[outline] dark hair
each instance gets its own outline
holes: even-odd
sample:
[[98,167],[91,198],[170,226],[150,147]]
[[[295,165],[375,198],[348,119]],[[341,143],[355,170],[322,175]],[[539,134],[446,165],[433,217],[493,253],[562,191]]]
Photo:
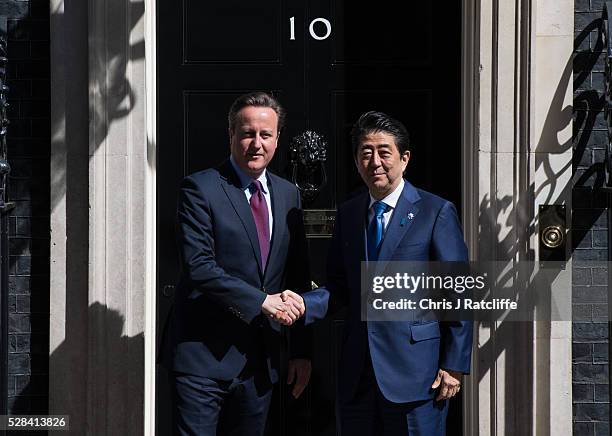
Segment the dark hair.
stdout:
[[239,111],[248,106],[261,107],[265,107],[273,109],[277,115],[278,119],[278,132],[280,132],[284,126],[285,118],[285,111],[277,99],[270,94],[263,92],[257,91],[238,96],[229,109],[228,118],[229,127],[230,131],[234,131],[237,115]]
[[410,150],[409,134],[405,126],[399,121],[381,112],[374,111],[370,111],[361,115],[352,127],[351,134],[351,139],[353,156],[356,156],[361,138],[366,135],[373,133],[383,132],[392,135],[398,148],[400,155]]

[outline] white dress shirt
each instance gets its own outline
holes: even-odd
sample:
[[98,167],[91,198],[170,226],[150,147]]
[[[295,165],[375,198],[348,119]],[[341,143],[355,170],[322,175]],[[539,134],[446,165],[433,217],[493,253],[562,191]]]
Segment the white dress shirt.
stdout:
[[[395,209],[400,196],[403,190],[405,183],[403,177],[399,184],[394,191],[393,191],[387,196],[380,200],[389,206],[389,210],[383,214],[383,235],[386,230],[388,224]],[[374,212],[372,206],[374,202],[378,201],[370,193],[370,201],[368,209],[368,226],[374,217]]]

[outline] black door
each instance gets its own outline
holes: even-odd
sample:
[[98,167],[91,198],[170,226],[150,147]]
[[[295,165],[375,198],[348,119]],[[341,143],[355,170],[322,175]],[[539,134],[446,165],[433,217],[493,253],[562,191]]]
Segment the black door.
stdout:
[[[233,99],[244,92],[255,90],[272,91],[287,109],[287,123],[270,169],[278,174],[291,179],[289,145],[290,139],[306,130],[313,130],[324,137],[328,145],[326,167],[327,183],[305,208],[324,211],[324,216],[332,217],[337,205],[361,185],[351,156],[348,132],[359,114],[368,110],[381,110],[403,121],[410,131],[413,153],[407,172],[408,179],[414,184],[451,200],[459,207],[461,203],[460,98],[461,2],[399,2],[382,0],[364,5],[344,0],[264,0],[259,2],[182,0],[178,2],[159,1],[157,5],[158,108],[158,337],[172,301],[172,286],[179,275],[174,237],[174,219],[178,185],[183,176],[198,170],[216,165],[228,157],[227,112]],[[295,402],[289,398],[282,382],[271,411],[268,434],[315,435],[335,435],[334,378],[342,315],[316,326],[314,333],[313,377],[309,388],[301,400]],[[324,265],[328,241],[325,232],[315,232],[308,241],[313,281],[324,284]],[[159,368],[157,394],[159,434],[168,434],[168,394],[164,372]],[[450,434],[460,434],[460,406],[455,404],[449,421]],[[284,426],[289,416],[299,426]]]

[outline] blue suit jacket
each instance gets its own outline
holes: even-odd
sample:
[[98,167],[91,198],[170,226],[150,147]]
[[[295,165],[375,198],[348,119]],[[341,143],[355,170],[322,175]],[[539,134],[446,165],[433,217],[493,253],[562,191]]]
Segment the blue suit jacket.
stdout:
[[[164,346],[163,360],[166,366],[175,371],[229,381],[239,375],[249,361],[256,364],[276,383],[280,340],[279,328],[261,314],[261,306],[267,293],[273,294],[287,289],[304,290],[309,288],[309,277],[307,263],[304,259],[306,244],[298,190],[293,184],[267,171],[268,186],[272,198],[273,228],[271,244],[266,270],[262,270],[257,231],[249,204],[231,163],[227,160],[221,167],[198,172],[185,178],[181,184],[177,218],[178,247],[181,255],[181,272],[176,292],[174,309]],[[291,350],[295,357],[307,355],[306,342],[299,337],[304,332],[297,326]]]
[[[472,342],[472,322],[365,322],[361,321],[360,297],[361,293],[360,272],[361,262],[366,260],[366,233],[367,211],[370,195],[366,192],[340,205],[328,256],[328,282],[326,287],[303,294],[306,304],[306,323],[322,317],[328,310],[333,311],[348,304],[348,313],[345,326],[338,380],[340,401],[347,401],[352,397],[361,375],[369,346],[373,368],[379,388],[385,397],[392,402],[409,402],[430,399],[436,394],[431,388],[439,367],[469,373]],[[430,193],[417,189],[407,181],[385,232],[379,255],[379,261],[467,261],[468,257],[456,211],[452,203]]]

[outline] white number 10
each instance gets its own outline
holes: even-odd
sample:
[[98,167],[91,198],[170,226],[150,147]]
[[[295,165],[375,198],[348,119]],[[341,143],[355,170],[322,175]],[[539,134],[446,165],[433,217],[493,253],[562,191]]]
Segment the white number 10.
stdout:
[[[330,21],[324,18],[319,17],[311,21],[309,27],[309,32],[311,37],[316,40],[324,40],[328,38],[331,34],[332,28]],[[323,23],[326,28],[326,32],[325,35],[321,36],[316,33],[314,29],[314,25],[318,22]],[[290,40],[295,40],[295,17],[290,17]]]

